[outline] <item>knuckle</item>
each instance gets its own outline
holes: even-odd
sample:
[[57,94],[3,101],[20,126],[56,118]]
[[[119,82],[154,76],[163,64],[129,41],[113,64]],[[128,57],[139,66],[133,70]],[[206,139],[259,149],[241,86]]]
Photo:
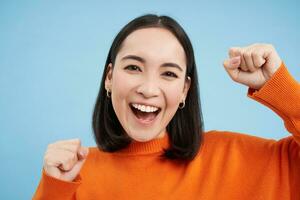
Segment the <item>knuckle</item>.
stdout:
[[250,58],[251,56],[251,52],[247,51],[245,52],[243,53],[245,54],[243,54],[245,58]]
[[260,54],[256,51],[255,51],[253,52],[252,53],[252,57],[258,57],[259,55]]
[[267,47],[271,49],[274,49],[274,46],[271,44],[267,44]]
[[53,143],[49,143],[51,144],[48,144],[47,149],[51,149],[53,147]]
[[234,53],[235,52],[235,48],[234,47],[230,47],[232,48],[229,48],[229,53]]
[[228,51],[229,55],[232,56],[236,56],[240,54],[239,52],[239,48],[237,47],[230,47]]
[[44,165],[50,165],[50,164],[52,161],[51,157],[49,155],[45,155],[44,158],[44,163],[43,161]]
[[80,148],[76,145],[71,145],[73,146],[68,147],[71,152],[73,153],[77,152],[77,149]]
[[80,139],[79,138],[75,138],[72,140],[76,143],[79,143],[80,141]]
[[73,144],[77,146],[80,146],[81,144],[81,143],[80,139],[76,138],[68,141],[69,144]]
[[81,145],[81,140],[80,139],[76,139],[76,143],[77,145]]

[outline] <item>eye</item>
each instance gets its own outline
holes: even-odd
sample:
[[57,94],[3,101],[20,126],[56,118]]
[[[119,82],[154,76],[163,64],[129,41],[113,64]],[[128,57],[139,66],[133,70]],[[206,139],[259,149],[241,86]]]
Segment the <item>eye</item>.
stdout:
[[177,78],[178,76],[174,73],[169,71],[164,73],[164,74],[168,75],[166,76]]
[[127,69],[131,71],[136,71],[137,70],[141,71],[139,67],[135,65],[129,65],[127,66],[123,69]]

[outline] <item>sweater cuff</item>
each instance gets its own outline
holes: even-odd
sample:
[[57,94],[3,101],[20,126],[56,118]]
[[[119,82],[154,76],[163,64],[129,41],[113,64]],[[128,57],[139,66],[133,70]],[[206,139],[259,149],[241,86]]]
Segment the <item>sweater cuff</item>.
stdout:
[[299,102],[300,96],[300,86],[298,82],[294,79],[288,71],[283,61],[281,65],[269,80],[265,83],[263,87],[258,90],[252,88],[248,88],[247,96],[269,107],[282,117],[285,118],[300,118],[300,100]]
[[293,134],[295,141],[300,145],[300,92],[300,86],[298,82],[292,77],[283,63],[281,65],[271,78],[267,81],[263,87],[258,90],[253,89],[249,87],[247,96],[259,102],[273,110],[276,113],[284,120],[284,124],[286,128],[289,132]]
[[75,195],[77,188],[80,186],[81,182],[81,178],[79,174],[72,182],[70,181],[64,181],[53,177],[47,174],[44,169],[43,169],[41,181],[40,182],[38,188],[36,192],[36,199],[70,199]]

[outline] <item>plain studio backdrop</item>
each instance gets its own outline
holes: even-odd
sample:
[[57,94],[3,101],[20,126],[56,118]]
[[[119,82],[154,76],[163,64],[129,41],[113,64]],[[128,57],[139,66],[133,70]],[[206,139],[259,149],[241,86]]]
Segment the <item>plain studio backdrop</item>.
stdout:
[[80,138],[85,146],[95,146],[92,133],[91,122],[93,108],[99,88],[102,73],[108,51],[114,37],[123,26],[135,17],[149,13],[171,16],[181,24],[191,39],[194,48],[199,78],[201,100],[204,119],[205,130],[229,130],[268,138],[279,139],[288,135],[282,120],[270,109],[247,97],[247,87],[233,82],[224,70],[222,62],[228,55],[228,48],[232,46],[244,46],[257,42],[273,44],[292,75],[299,81],[300,65],[299,66],[300,26],[299,1],[260,1],[256,0],[246,1],[179,1],[126,1],[67,1],[8,1],[0,0],[0,155],[0,184],[1,190],[0,199],[31,199],[40,179],[44,154],[48,144],[58,140]]

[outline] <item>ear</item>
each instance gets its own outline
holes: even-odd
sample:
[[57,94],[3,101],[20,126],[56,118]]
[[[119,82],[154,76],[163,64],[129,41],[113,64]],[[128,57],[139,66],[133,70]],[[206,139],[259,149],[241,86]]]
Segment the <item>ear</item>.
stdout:
[[106,90],[110,90],[111,92],[112,82],[112,78],[113,72],[112,63],[110,63],[107,68],[106,73],[105,84],[105,88]]
[[183,94],[183,99],[181,100],[185,100],[191,84],[191,79],[188,75],[186,79],[186,81],[185,79]]

